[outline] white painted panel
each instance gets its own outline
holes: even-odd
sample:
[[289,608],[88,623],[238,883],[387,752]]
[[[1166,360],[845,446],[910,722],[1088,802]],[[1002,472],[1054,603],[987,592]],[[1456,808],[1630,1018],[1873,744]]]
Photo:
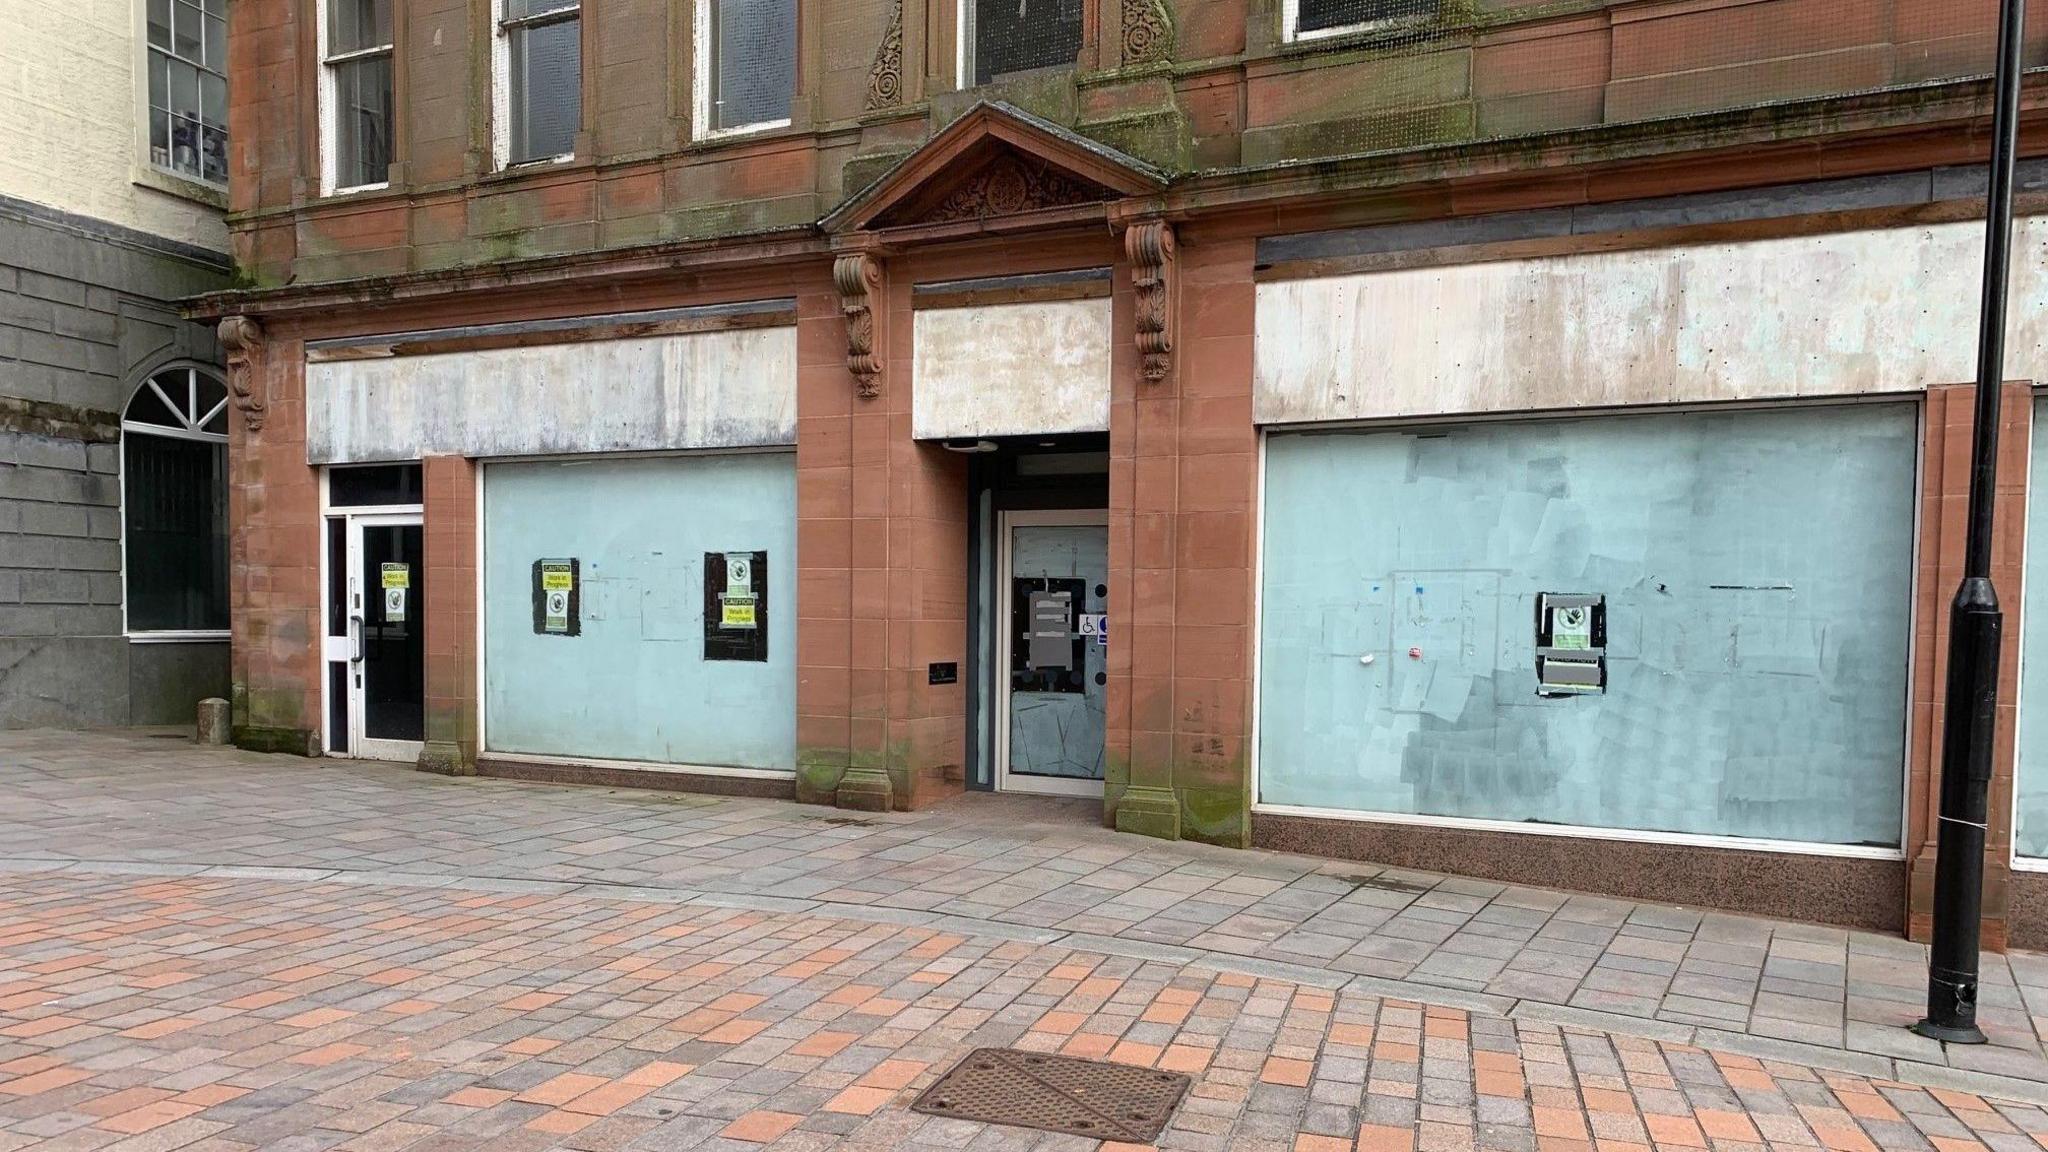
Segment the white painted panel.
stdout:
[[779,327],[362,360],[313,362],[306,364],[308,455],[313,464],[408,459],[445,453],[478,457],[792,445],[795,441],[796,338],[794,327]]
[[1111,360],[1111,299],[1098,298],[921,310],[914,314],[913,435],[921,439],[1106,431],[1109,427]]
[[[1260,284],[1257,299],[1256,420],[1273,424],[1439,414],[1913,391],[1973,378],[1982,224],[1963,223],[1414,269]],[[2048,370],[2048,218],[2023,218],[2016,232],[2009,377],[2041,379]]]

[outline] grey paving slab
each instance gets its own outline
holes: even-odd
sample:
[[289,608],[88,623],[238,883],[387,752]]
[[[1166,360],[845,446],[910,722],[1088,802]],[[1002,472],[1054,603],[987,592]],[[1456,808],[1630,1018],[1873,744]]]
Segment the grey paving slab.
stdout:
[[2019,1080],[2048,1079],[2040,1032],[2048,1017],[2048,957],[1986,957],[1983,1009],[1994,1045],[1972,1052],[1932,1048],[1904,1031],[1922,995],[1924,949],[1890,936],[1290,855],[1153,841],[1104,831],[1091,803],[979,794],[916,813],[851,814],[781,802],[429,776],[398,766],[261,755],[120,733],[0,732],[0,872],[82,871],[143,876],[213,876],[413,890],[562,894],[729,909],[736,913],[816,914],[1035,944],[1082,941],[1124,961],[1188,965],[1479,1011],[1656,1036],[1727,1035]]

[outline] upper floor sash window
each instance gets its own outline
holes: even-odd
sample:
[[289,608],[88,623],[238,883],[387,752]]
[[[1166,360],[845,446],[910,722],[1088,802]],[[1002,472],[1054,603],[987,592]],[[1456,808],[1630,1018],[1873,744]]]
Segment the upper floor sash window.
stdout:
[[1082,45],[1083,0],[960,0],[961,37],[959,71],[964,87],[979,86],[1005,74],[1051,67],[1073,67]]
[[227,183],[226,0],[147,0],[148,135],[150,163],[160,170],[221,187]]
[[577,0],[495,0],[497,15],[494,49],[495,143],[500,166],[556,159],[572,155],[581,120],[582,70],[581,3]]
[[696,82],[698,138],[781,127],[789,123],[796,76],[797,7],[795,0],[697,0],[696,41],[699,46]]
[[328,193],[386,185],[393,156],[393,37],[392,0],[325,0],[321,29],[323,186]]

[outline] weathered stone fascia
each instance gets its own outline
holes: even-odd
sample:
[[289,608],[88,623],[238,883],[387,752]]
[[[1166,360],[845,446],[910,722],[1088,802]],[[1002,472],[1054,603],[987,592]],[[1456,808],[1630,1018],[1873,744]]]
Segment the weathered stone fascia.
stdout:
[[90,443],[114,443],[120,440],[120,417],[118,413],[58,402],[31,400],[0,395],[0,431],[39,437],[84,441]]
[[207,293],[178,302],[186,319],[213,320],[232,314],[279,316],[319,312],[339,307],[388,304],[444,296],[453,293],[511,289],[737,267],[750,267],[829,258],[829,247],[813,224],[711,238],[549,255],[386,276]]
[[[1593,165],[1662,159],[1692,153],[1867,133],[1960,126],[1991,115],[1989,79],[1933,82],[1863,94],[1824,96],[1745,108],[1469,142],[1285,161],[1271,164],[1201,170],[1187,175],[1165,194],[1167,211],[1175,219],[1254,206],[1268,201],[1329,196],[1534,170],[1561,171]],[[2026,74],[2022,108],[2033,123],[2048,109],[2048,68],[2036,68]]]

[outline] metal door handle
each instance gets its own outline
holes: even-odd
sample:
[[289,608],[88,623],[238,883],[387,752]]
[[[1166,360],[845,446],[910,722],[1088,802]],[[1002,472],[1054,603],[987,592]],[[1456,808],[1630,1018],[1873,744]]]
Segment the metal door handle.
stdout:
[[350,642],[350,663],[360,663],[363,659],[362,636],[362,629],[365,622],[364,617],[359,614],[350,614],[348,622],[348,634]]

